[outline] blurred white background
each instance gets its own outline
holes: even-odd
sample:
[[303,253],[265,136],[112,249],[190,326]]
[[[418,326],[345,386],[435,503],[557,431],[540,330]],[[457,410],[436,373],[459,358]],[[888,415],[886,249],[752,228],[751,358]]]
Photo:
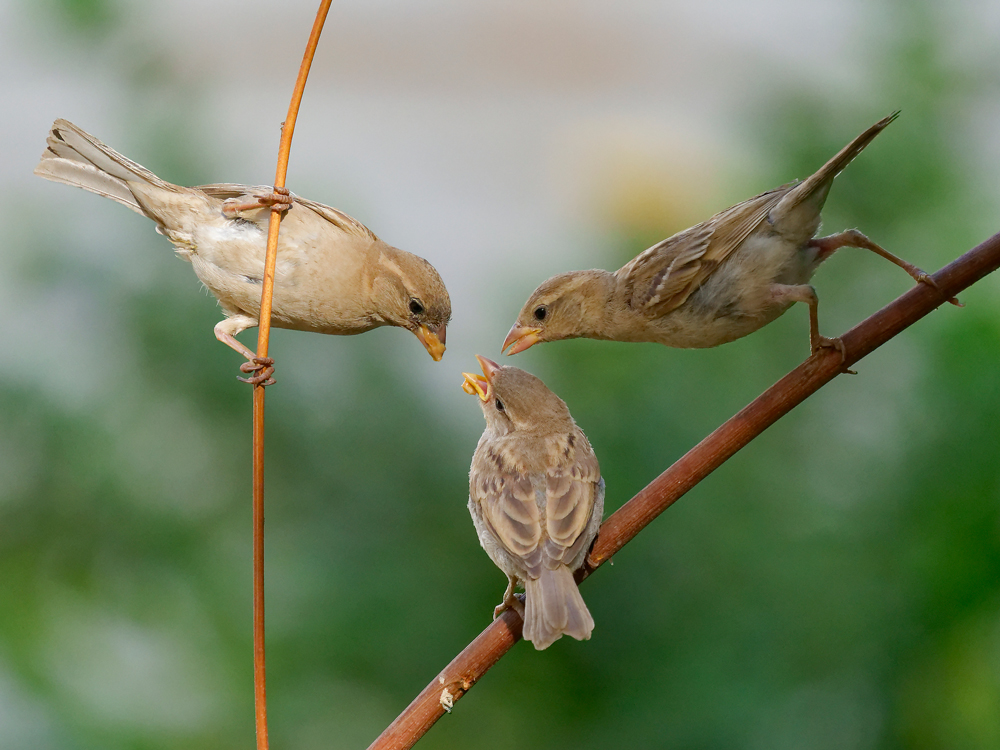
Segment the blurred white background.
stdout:
[[[883,72],[872,66],[882,41],[899,21],[885,5],[839,0],[820,2],[506,2],[500,3],[361,1],[335,2],[312,72],[293,143],[288,183],[295,192],[346,210],[391,243],[426,257],[440,269],[453,296],[454,320],[449,332],[450,368],[480,352],[494,356],[516,310],[537,283],[558,271],[604,264],[609,234],[624,223],[685,227],[742,198],[772,187],[760,130],[768,128],[767,102],[777,91],[798,90],[857,116],[845,117],[842,142],[905,102],[886,94]],[[312,2],[270,3],[259,0],[138,2],[4,2],[0,4],[0,80],[5,102],[1,179],[7,226],[32,218],[32,225],[10,227],[3,255],[31,255],[31,242],[51,243],[94,264],[95,272],[130,278],[152,272],[191,275],[184,263],[153,265],[135,240],[153,226],[109,203],[30,176],[52,119],[64,116],[170,181],[267,183],[273,180],[279,130],[314,10]],[[6,274],[0,291],[12,304],[3,328],[11,376],[49,379],[59,392],[95,386],[87,377],[115,338],[104,310],[64,288],[58,295],[27,291]],[[984,64],[996,58],[1000,5],[964,1],[932,10],[955,65]],[[995,86],[969,96],[959,145],[994,193],[1000,151]],[[107,6],[117,19],[90,39],[66,30],[78,13],[80,25]],[[178,164],[156,163],[157,138],[167,139]],[[430,386],[442,380],[428,362],[420,364]],[[169,244],[143,241],[169,255]],[[72,373],[58,363],[79,362]],[[894,130],[907,128],[906,111]],[[334,351],[335,342],[311,343]]]

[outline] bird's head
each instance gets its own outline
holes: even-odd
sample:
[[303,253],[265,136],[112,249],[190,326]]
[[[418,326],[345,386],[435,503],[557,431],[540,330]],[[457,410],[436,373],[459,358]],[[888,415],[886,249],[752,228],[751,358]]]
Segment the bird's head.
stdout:
[[532,294],[521,310],[503,344],[502,350],[510,349],[506,354],[513,355],[523,351],[537,343],[579,337],[599,337],[606,314],[614,278],[612,274],[599,270],[586,270],[559,274],[542,283]]
[[575,424],[565,403],[532,374],[518,368],[500,365],[484,357],[476,355],[484,374],[464,373],[463,390],[470,394],[478,395],[488,428],[500,436],[514,432],[553,433],[571,431]]
[[381,249],[373,285],[374,303],[388,324],[404,328],[415,334],[418,339],[435,361],[440,361],[445,351],[446,328],[451,316],[450,298],[443,281],[435,268],[422,258],[386,245]]

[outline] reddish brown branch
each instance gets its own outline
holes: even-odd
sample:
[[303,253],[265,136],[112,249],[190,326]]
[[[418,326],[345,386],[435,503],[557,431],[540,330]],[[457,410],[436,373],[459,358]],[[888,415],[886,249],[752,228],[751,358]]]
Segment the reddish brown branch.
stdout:
[[[847,363],[842,363],[839,351],[823,350],[803,363],[698,444],[604,522],[585,566],[576,576],[581,581],[611,557],[663,511],[795,406],[839,374],[843,366],[853,364],[942,304],[1000,266],[1000,234],[996,234],[933,275],[939,290],[921,283],[843,335]],[[368,750],[403,750],[411,747],[446,711],[441,699],[446,688],[452,705],[521,638],[522,621],[517,614],[510,609],[488,627],[447,666],[372,744]]]
[[[253,521],[253,625],[254,659],[255,721],[258,750],[268,750],[268,740],[266,697],[264,587],[264,425],[265,386],[261,383],[253,388]],[[286,119],[283,123],[274,186],[284,188],[294,127],[308,75],[323,26],[332,0],[322,0],[307,45],[299,71]],[[273,207],[270,215],[260,309],[257,345],[257,358],[265,359],[268,351],[277,245],[281,215],[279,208]]]

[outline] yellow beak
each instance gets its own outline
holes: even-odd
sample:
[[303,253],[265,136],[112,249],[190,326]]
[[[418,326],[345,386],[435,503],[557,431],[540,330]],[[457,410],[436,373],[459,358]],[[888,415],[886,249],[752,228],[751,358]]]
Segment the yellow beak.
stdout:
[[507,352],[508,356],[516,354],[529,348],[541,340],[540,335],[542,329],[523,326],[515,323],[510,330],[502,346],[502,352],[511,346],[511,350]]
[[445,324],[441,326],[438,332],[434,332],[425,324],[421,324],[419,328],[414,331],[414,333],[418,339],[435,361],[440,361],[446,349],[445,343],[446,333],[446,329]]
[[498,364],[480,355],[476,355],[477,358],[483,371],[483,375],[471,373],[462,373],[464,380],[462,387],[465,392],[471,394],[477,394],[483,402],[487,401],[489,397],[489,389],[494,373],[501,367]]

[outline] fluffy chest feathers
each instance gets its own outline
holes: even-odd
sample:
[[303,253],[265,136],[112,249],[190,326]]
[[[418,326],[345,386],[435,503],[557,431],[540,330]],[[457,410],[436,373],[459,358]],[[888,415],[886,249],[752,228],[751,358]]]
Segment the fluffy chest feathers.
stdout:
[[[359,333],[378,325],[370,308],[370,278],[366,278],[366,267],[371,265],[372,238],[344,231],[307,206],[296,203],[284,216],[279,234],[273,305],[273,323],[280,327],[329,333]],[[210,200],[215,204],[196,221],[164,226],[164,233],[176,244],[178,254],[192,262],[196,275],[218,299],[227,313],[258,314],[266,251],[268,209],[243,212],[232,219],[222,214],[222,200]]]

